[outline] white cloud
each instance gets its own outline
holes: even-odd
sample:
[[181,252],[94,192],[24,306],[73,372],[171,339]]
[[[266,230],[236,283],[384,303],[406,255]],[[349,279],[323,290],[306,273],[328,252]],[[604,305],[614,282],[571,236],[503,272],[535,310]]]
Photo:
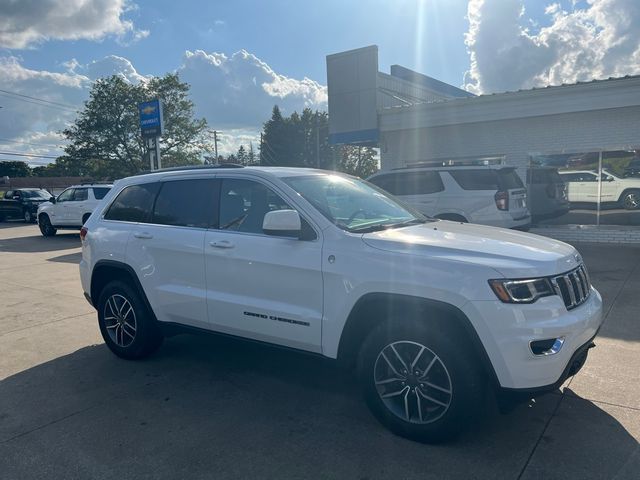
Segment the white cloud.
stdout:
[[191,84],[191,93],[198,115],[207,118],[212,128],[258,128],[267,120],[274,105],[278,104],[285,114],[307,107],[322,109],[326,108],[326,87],[308,78],[298,80],[274,72],[270,66],[251,53],[241,50],[228,57],[222,53],[208,53],[198,50],[194,52],[187,51],[178,72],[182,80]]
[[[257,154],[261,127],[270,117],[274,104],[278,104],[285,115],[306,107],[326,109],[326,87],[308,78],[296,79],[274,72],[267,64],[248,52],[243,50],[228,57],[222,53],[186,52],[182,63],[177,70],[182,80],[191,84],[191,97],[194,102],[197,116],[206,118],[211,128],[220,131],[218,147],[219,154],[235,153],[242,143],[247,147],[251,141]],[[12,151],[52,154],[60,154],[59,149],[38,148],[24,143],[51,144],[52,140],[44,142],[45,137],[58,138],[56,134],[75,118],[73,107],[80,108],[87,97],[93,81],[104,76],[119,75],[133,84],[149,78],[139,72],[127,58],[111,55],[87,64],[81,64],[75,59],[62,63],[62,72],[27,69],[18,56],[0,57],[0,88],[9,91],[67,105],[71,108],[39,104],[0,93],[0,127],[1,137],[19,142],[12,145]]]
[[0,2],[0,47],[15,49],[23,49],[50,39],[63,40],[75,40],[80,39],[99,40],[108,35],[114,35],[118,38],[125,39],[130,36],[132,42],[148,36],[148,31],[136,29],[131,21],[122,17],[134,7],[125,0],[13,0]]
[[470,0],[468,8],[469,29],[466,35],[466,42],[471,61],[470,69],[465,76],[465,88],[475,93],[488,93],[581,81],[640,73],[640,3],[636,0],[589,0],[584,8],[575,7],[570,11],[565,11],[559,3],[550,4],[545,10],[549,23],[533,35],[523,26],[526,22],[524,7],[521,0]]

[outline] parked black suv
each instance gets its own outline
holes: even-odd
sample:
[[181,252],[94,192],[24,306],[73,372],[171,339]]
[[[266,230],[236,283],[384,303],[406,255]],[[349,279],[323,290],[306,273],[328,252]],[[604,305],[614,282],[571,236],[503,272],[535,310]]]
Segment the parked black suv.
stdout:
[[43,189],[35,188],[21,188],[23,189],[8,190],[0,201],[0,221],[7,219],[22,219],[28,223],[36,222],[38,206],[42,203],[48,201],[52,196],[49,192]]

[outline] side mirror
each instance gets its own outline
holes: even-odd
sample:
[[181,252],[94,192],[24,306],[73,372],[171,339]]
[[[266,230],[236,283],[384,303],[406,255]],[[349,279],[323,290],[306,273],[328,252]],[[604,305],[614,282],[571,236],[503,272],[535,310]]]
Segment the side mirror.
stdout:
[[53,203],[54,205],[56,202],[56,197],[52,196],[49,198],[49,202]]
[[297,211],[293,210],[277,210],[266,213],[263,222],[263,232],[268,235],[294,237],[299,238],[301,234],[301,220]]

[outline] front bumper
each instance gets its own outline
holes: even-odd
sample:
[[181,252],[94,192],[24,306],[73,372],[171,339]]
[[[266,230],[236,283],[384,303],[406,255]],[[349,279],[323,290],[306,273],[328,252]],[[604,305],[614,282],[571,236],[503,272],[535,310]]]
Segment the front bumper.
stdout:
[[[482,342],[494,370],[498,386],[504,389],[524,389],[530,391],[553,389],[571,374],[572,365],[582,352],[586,351],[596,335],[602,323],[602,300],[598,291],[591,287],[591,293],[587,301],[578,307],[568,311],[559,296],[544,297],[531,304],[522,305],[506,304],[497,300],[470,302],[463,307],[463,311],[471,321]],[[533,341],[563,337],[564,343],[558,353],[547,355],[534,355],[529,344]]]

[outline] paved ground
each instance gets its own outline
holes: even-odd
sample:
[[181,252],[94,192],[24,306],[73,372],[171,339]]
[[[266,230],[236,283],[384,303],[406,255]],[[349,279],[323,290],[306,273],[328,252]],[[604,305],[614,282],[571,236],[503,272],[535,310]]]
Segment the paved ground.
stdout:
[[640,283],[640,248],[580,245],[594,281],[606,300],[607,321],[584,369],[562,389],[504,416],[491,411],[455,443],[441,446],[426,446],[397,438],[379,426],[364,407],[349,376],[339,371],[328,361],[228,340],[185,336],[169,339],[156,357],[135,364],[117,359],[104,347],[96,326],[95,313],[82,297],[77,272],[79,241],[75,232],[48,239],[40,238],[37,227],[13,223],[0,226],[0,479],[61,478],[191,478],[396,478],[617,479],[640,479],[640,329],[638,314]]

